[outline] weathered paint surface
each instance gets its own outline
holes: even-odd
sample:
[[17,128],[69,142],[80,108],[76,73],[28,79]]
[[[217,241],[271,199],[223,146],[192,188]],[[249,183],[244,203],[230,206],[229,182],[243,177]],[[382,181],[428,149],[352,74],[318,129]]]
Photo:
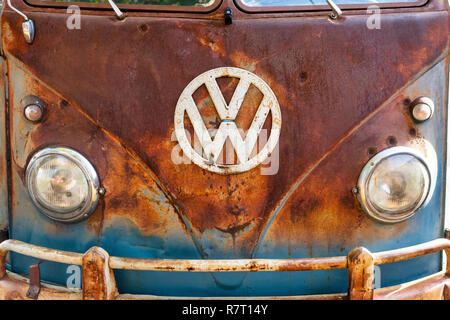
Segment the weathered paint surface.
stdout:
[[8,236],[9,219],[8,208],[8,200],[7,167],[7,159],[8,151],[6,141],[7,141],[6,134],[6,121],[7,117],[6,102],[6,64],[4,59],[0,57],[0,154],[0,224],[0,241],[6,239]]
[[[276,251],[280,257],[307,254],[308,248],[312,256],[327,256],[334,252],[349,252],[356,242],[373,252],[387,250],[420,243],[431,240],[441,235],[442,227],[443,210],[441,206],[443,193],[441,184],[445,160],[442,156],[445,149],[443,137],[445,130],[441,125],[447,115],[445,93],[447,66],[447,61],[442,61],[398,93],[386,106],[382,107],[343,143],[339,145],[334,153],[317,166],[286,200],[265,234],[255,257],[264,258]],[[438,155],[438,183],[430,203],[405,222],[391,225],[381,224],[369,218],[361,210],[357,216],[344,222],[348,217],[347,212],[358,205],[356,197],[351,193],[352,183],[358,179],[360,171],[342,164],[345,160],[347,155],[351,154],[354,161],[360,163],[360,169],[373,156],[372,152],[389,147],[394,137],[396,145],[405,145],[413,140],[419,147],[423,138],[429,141],[434,147]],[[408,107],[404,105],[405,99],[421,95],[428,96],[440,103],[436,113],[429,123],[418,124],[410,121]],[[403,283],[409,279],[408,271],[419,276],[423,274],[417,266],[426,261],[418,259],[405,263],[395,263],[381,266],[381,286]],[[297,213],[299,204],[307,208],[306,212]],[[429,268],[438,268],[438,263],[429,261]],[[347,229],[336,229],[343,222]],[[324,191],[323,186],[334,186]],[[329,225],[327,229],[321,228],[324,224]],[[334,171],[334,175],[326,174]],[[343,282],[345,274],[341,274]]]
[[[108,12],[85,12],[81,30],[67,30],[65,9],[41,9],[20,4],[35,22],[38,32],[32,46],[22,41],[20,16],[10,11],[5,12],[2,22],[2,44],[8,61],[12,172],[12,204],[11,237],[31,243],[81,253],[93,246],[100,246],[113,256],[156,258],[300,258],[344,255],[354,247],[363,246],[375,252],[419,243],[441,237],[442,189],[439,183],[431,202],[411,219],[394,225],[379,224],[364,215],[351,191],[363,166],[373,154],[390,146],[429,141],[437,151],[439,165],[438,182],[443,179],[446,83],[448,34],[448,16],[444,1],[433,0],[420,9],[393,10],[383,18],[383,29],[367,30],[365,10],[353,12],[337,23],[329,21],[326,14],[250,15],[237,11],[232,25],[225,26],[219,10],[234,3],[225,0],[217,12],[202,15],[145,13],[132,15],[120,22],[113,19]],[[283,119],[279,142],[279,172],[275,175],[260,175],[261,165],[247,172],[234,175],[220,175],[206,171],[194,164],[173,164],[171,156],[178,143],[172,139],[174,132],[174,114],[178,97],[191,80],[203,72],[222,66],[238,67],[254,73],[269,85],[278,99]],[[218,274],[168,273],[123,270],[114,272],[120,292],[183,296],[276,295],[345,292],[348,287],[346,270]],[[70,225],[52,222],[39,213],[30,202],[23,182],[25,163],[35,149],[56,144],[71,147],[85,155],[96,168],[106,193],[95,213],[85,221]],[[439,255],[382,266],[382,285],[396,284],[436,272],[440,266]],[[20,100],[29,93],[38,96],[49,105],[44,121],[38,125],[28,123],[22,116]],[[421,124],[412,123],[407,104],[421,94],[431,97],[437,106],[432,120]],[[253,88],[236,120],[238,127],[247,129],[262,97]],[[219,124],[206,91],[199,90],[194,98],[209,129]],[[47,263],[42,266],[42,279],[64,284],[67,276],[64,265]],[[13,269],[25,273],[32,260],[13,254]],[[235,85],[224,83],[221,88],[226,99],[231,98]]]

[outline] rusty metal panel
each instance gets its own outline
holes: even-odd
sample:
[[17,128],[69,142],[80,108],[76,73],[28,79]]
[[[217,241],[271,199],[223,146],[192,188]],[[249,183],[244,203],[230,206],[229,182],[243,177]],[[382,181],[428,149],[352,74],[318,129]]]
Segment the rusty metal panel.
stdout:
[[7,107],[6,94],[7,90],[6,77],[6,64],[4,59],[0,56],[0,242],[8,237],[9,220],[8,199],[8,163],[7,165],[8,150],[6,142],[7,130],[6,124],[7,114]]
[[[18,275],[8,272],[6,276],[0,280],[0,300],[31,300],[26,294],[29,287],[29,283],[28,279]],[[82,300],[82,294],[76,290],[59,287],[47,284],[42,284],[42,288],[38,297],[39,300]]]
[[[233,24],[226,27],[219,13],[203,15],[149,13],[130,16],[120,23],[100,13],[86,12],[81,30],[70,32],[65,27],[66,16],[55,9],[30,9],[30,16],[40,28],[31,47],[22,40],[20,16],[6,10],[2,26],[3,41],[8,63],[10,80],[13,208],[12,233],[14,238],[42,245],[55,244],[61,249],[83,252],[92,245],[102,245],[111,255],[141,257],[198,258],[315,257],[337,255],[355,246],[366,245],[376,251],[437,238],[440,231],[442,190],[438,188],[427,217],[422,214],[410,221],[387,227],[378,225],[365,216],[351,192],[361,169],[373,153],[388,147],[426,138],[432,142],[440,157],[441,178],[445,110],[440,102],[430,126],[413,124],[404,103],[418,94],[433,94],[438,101],[445,91],[441,78],[446,65],[448,38],[448,12],[442,8],[442,1],[434,0],[421,9],[392,10],[383,18],[383,30],[367,30],[365,12],[353,12],[338,23],[329,22],[326,14],[309,17],[286,15],[247,15],[237,10]],[[178,99],[186,86],[199,74],[225,65],[250,71],[268,84],[277,97],[283,118],[279,143],[279,171],[273,175],[260,175],[261,166],[236,175],[218,175],[193,164],[175,164],[171,158],[174,147],[174,114]],[[61,225],[44,218],[30,203],[23,180],[26,161],[35,149],[56,144],[66,145],[83,153],[95,165],[107,193],[98,209],[87,221],[74,225]],[[181,275],[165,286],[167,278],[152,274],[123,272],[117,277],[118,285],[140,292],[175,293],[185,294],[192,288],[200,295],[253,295],[257,292],[279,294],[325,292],[346,286],[346,275],[325,272],[316,277],[309,273],[296,276],[283,274],[260,276],[243,274],[229,275]],[[39,125],[27,123],[20,111],[20,100],[29,93],[41,97],[49,106],[46,118]],[[207,91],[200,89],[195,98],[210,129],[219,125]],[[242,127],[247,127],[262,95],[251,88],[247,110],[235,122]],[[416,264],[417,273],[434,271],[440,259],[434,259],[432,264]],[[224,98],[232,96],[234,84],[222,84]],[[392,281],[401,276],[398,270],[391,270]],[[16,266],[27,264],[16,256]],[[224,1],[219,11],[226,5],[233,6],[232,1]],[[361,44],[353,47],[342,45],[349,42]],[[414,232],[423,224],[423,233]]]
[[[446,79],[448,60],[443,59],[406,86],[390,99],[333,148],[325,158],[317,164],[317,168],[305,177],[285,199],[267,230],[263,236],[254,257],[265,258],[268,252],[278,251],[281,257],[308,254],[312,256],[323,256],[338,251],[347,252],[356,242],[373,251],[392,250],[401,246],[399,242],[404,241],[409,245],[419,244],[441,236],[443,213],[443,188],[439,182],[429,205],[420,209],[412,218],[403,222],[389,225],[377,223],[360,210],[356,197],[351,190],[358,178],[360,170],[341,165],[350,160],[359,164],[359,169],[377,152],[391,146],[412,144],[420,148],[425,139],[431,143],[439,156],[438,182],[443,180],[445,163],[443,155],[446,149],[444,135],[447,109],[444,98],[447,92]],[[437,103],[434,117],[428,124],[412,122],[408,107],[411,100],[418,96],[430,96]],[[382,285],[397,284],[399,279],[390,278],[390,274],[398,268],[408,270],[407,266],[393,263],[381,266]],[[418,271],[416,262],[411,262],[410,272]],[[441,267],[434,261],[434,270]]]
[[[148,239],[146,243],[148,250],[157,252],[160,246],[176,247],[185,252],[193,252],[191,258],[198,258],[193,241],[186,237],[186,232],[178,214],[159,186],[154,174],[133,153],[122,146],[118,141],[102,130],[88,117],[49,88],[24,71],[21,66],[10,60],[10,79],[14,89],[10,93],[12,104],[10,123],[14,133],[11,138],[12,142],[12,161],[14,172],[12,183],[14,192],[13,196],[12,237],[40,245],[80,252],[84,252],[94,245],[102,243],[103,231],[111,226],[125,229],[140,225],[140,233]],[[102,184],[106,190],[106,195],[102,199],[96,211],[86,220],[73,225],[56,224],[44,216],[31,204],[24,182],[25,164],[35,148],[54,144],[69,146],[89,155],[102,179]],[[40,124],[29,123],[24,117],[20,99],[30,94],[40,96],[47,104],[47,118]],[[42,268],[43,278],[55,273],[52,268],[58,268],[57,264],[49,264]],[[113,235],[112,240],[117,244],[124,240]],[[11,260],[23,258],[14,254]],[[28,229],[27,224],[33,224],[33,230]],[[73,132],[77,133],[77,140],[73,139]],[[139,244],[130,243],[131,248],[135,245],[139,248]],[[65,276],[65,269],[58,273]],[[65,133],[58,132],[63,128]],[[109,249],[109,244],[104,245]]]

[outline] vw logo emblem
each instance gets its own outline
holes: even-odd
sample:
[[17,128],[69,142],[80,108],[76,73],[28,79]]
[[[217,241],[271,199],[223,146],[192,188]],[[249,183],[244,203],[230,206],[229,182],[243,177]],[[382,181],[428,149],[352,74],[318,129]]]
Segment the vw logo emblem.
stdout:
[[[255,167],[265,160],[275,148],[279,138],[281,126],[281,111],[275,95],[267,83],[253,73],[239,68],[229,67],[222,67],[210,70],[198,76],[190,82],[181,94],[177,102],[174,119],[176,136],[181,148],[186,156],[199,166],[209,171],[220,174],[233,174],[245,172]],[[246,94],[252,84],[262,93],[263,97],[244,139],[242,137],[235,122],[235,120],[242,105]],[[193,97],[194,91],[205,84],[221,122],[213,139],[208,131]],[[238,78],[239,82],[228,105],[216,80],[222,77]],[[238,164],[218,164],[217,161],[227,139],[229,137],[238,159]],[[251,157],[254,148],[269,113],[271,114],[272,122],[269,136],[264,146],[260,146],[258,153]],[[186,113],[192,124],[196,136],[197,136],[203,150],[202,154],[194,150],[186,134],[184,123]]]

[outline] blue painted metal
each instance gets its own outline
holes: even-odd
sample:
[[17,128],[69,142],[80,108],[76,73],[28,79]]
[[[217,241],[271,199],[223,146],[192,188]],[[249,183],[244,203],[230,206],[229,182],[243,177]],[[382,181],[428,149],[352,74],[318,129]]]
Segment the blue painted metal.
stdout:
[[8,154],[6,140],[6,121],[7,117],[6,106],[7,82],[6,73],[6,64],[3,58],[0,56],[0,238],[7,235],[9,224],[8,195],[8,189],[7,176],[8,172],[7,159]]

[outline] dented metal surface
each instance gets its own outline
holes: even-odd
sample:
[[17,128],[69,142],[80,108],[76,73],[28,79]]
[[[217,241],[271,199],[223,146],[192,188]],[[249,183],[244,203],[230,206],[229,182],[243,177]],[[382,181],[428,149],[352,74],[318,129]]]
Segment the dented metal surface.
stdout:
[[[21,19],[11,11],[5,11],[2,21],[2,46],[7,58],[10,108],[12,193],[11,238],[40,245],[82,253],[92,246],[102,246],[110,255],[140,258],[229,259],[270,258],[315,258],[338,255],[362,244],[372,251],[387,250],[439,238],[441,231],[442,187],[437,187],[429,205],[410,220],[390,226],[377,223],[365,215],[351,191],[363,166],[373,154],[390,146],[412,144],[421,150],[424,138],[433,145],[439,156],[439,179],[443,178],[443,136],[445,128],[445,88],[447,67],[448,15],[443,1],[432,0],[422,9],[393,9],[384,17],[382,30],[367,30],[365,11],[352,11],[339,22],[330,22],[326,14],[246,14],[238,10],[231,1],[223,1],[221,7],[233,7],[233,24],[225,25],[218,13],[198,14],[131,13],[123,22],[107,18],[103,12],[86,12],[81,30],[67,31],[65,10],[34,8],[19,4],[35,22],[38,30],[32,47],[21,40]],[[273,91],[278,101],[283,119],[278,145],[279,162],[276,174],[262,175],[261,170],[274,164],[263,164],[240,174],[218,175],[191,163],[175,164],[171,158],[179,143],[174,138],[174,114],[179,96],[192,80],[203,72],[225,66],[247,70],[261,78]],[[30,203],[24,183],[24,171],[28,159],[38,150],[50,145],[66,145],[85,155],[95,166],[106,192],[97,209],[88,220],[72,225],[62,225],[46,219]],[[176,274],[168,285],[156,274],[120,271],[116,273],[117,286],[127,292],[175,295],[272,295],[338,292],[346,287],[346,273],[338,272],[267,274]],[[384,285],[390,285],[437,271],[440,257],[434,256],[430,263],[412,262],[414,268],[387,266]],[[236,125],[245,131],[250,125],[262,99],[261,92],[251,87],[235,120]],[[207,129],[217,129],[220,123],[207,89],[200,88],[193,95]],[[422,124],[412,122],[409,110],[409,102],[425,94],[433,99],[436,109],[432,119]],[[37,95],[47,104],[45,117],[39,124],[31,123],[24,118],[20,102],[26,95]],[[60,283],[66,278],[64,267],[51,265],[43,269],[43,278]],[[225,100],[230,101],[238,84],[232,81],[218,83]],[[12,267],[22,271],[31,261],[14,254]],[[359,43],[351,48],[341,43]]]

